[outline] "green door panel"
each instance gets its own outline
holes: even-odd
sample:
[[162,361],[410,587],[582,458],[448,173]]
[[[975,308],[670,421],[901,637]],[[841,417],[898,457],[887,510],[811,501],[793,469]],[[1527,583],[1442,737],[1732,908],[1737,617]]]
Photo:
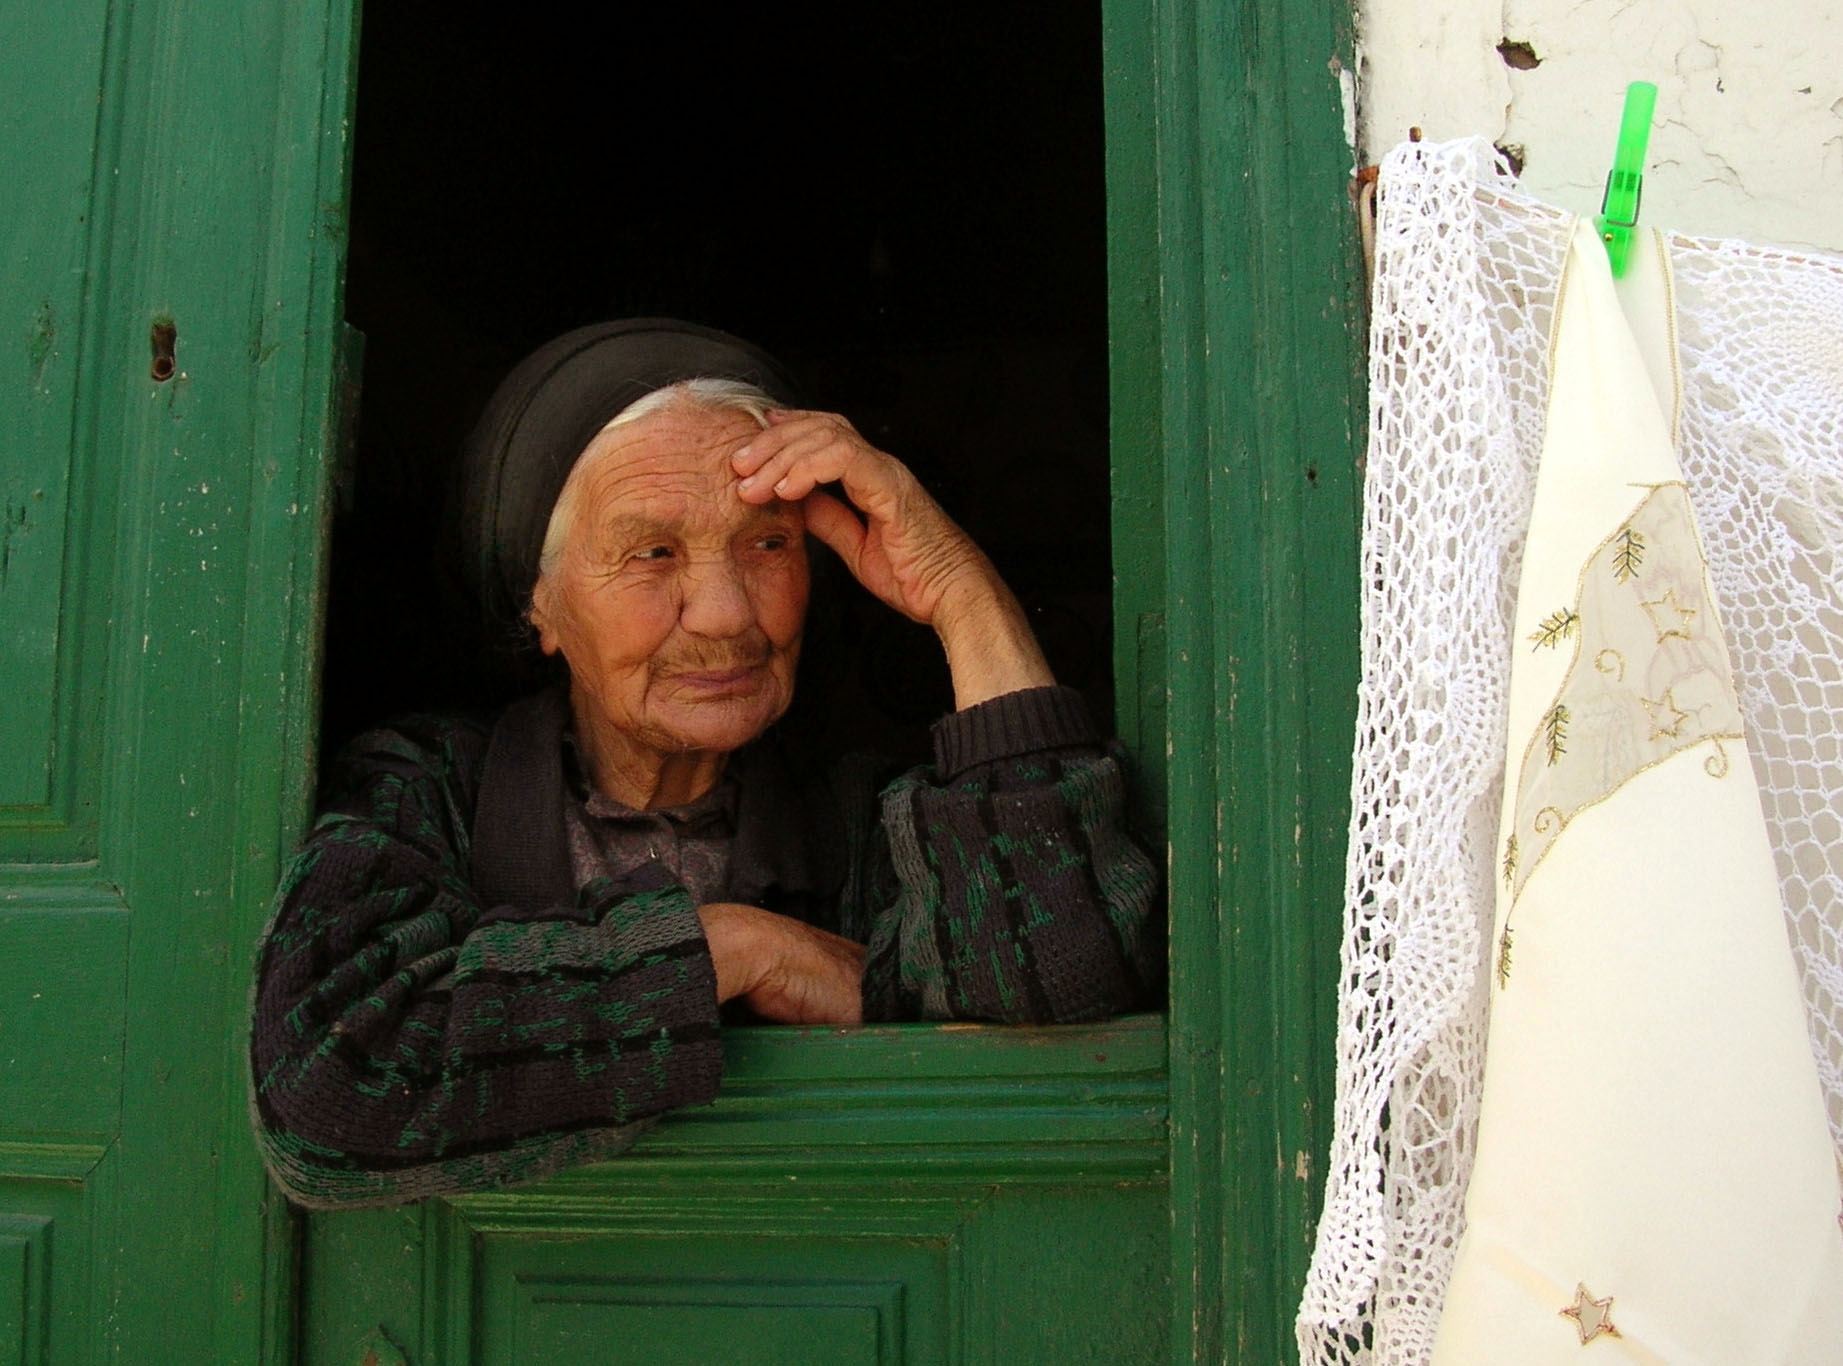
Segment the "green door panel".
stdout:
[[80,673],[75,626],[82,622],[83,570],[90,559],[77,384],[96,202],[97,94],[102,85],[107,0],[75,0],[68,5],[7,4],[0,47],[0,179],[8,203],[0,216],[0,251],[8,265],[0,281],[0,335],[8,340],[0,378],[0,529],[0,613],[6,641],[0,655],[0,698],[4,699],[5,743],[0,746],[0,857],[27,863],[86,857],[93,853],[94,751],[78,725],[98,692]]
[[92,1267],[101,1254],[102,1216],[113,1207],[114,1171],[106,1149],[97,1145],[0,1142],[0,1364],[100,1360],[105,1339],[102,1320],[92,1312]]
[[[629,1155],[521,1190],[392,1210],[316,1215],[309,1220],[304,1256],[304,1361],[349,1366],[380,1330],[413,1362],[546,1360],[772,1361],[1147,1362],[1162,1360],[1168,1335],[1163,1019],[1139,1017],[1110,1024],[1049,1029],[907,1026],[847,1030],[739,1029],[725,1037],[726,1090],[714,1105],[668,1117]],[[635,1333],[656,1357],[570,1355]],[[775,1357],[764,1346],[790,1341],[812,1354]],[[720,1357],[702,1355],[709,1340],[728,1344]]]
[[900,1322],[900,1286],[813,1283],[792,1285],[763,1294],[732,1297],[727,1283],[694,1282],[645,1288],[668,1296],[667,1302],[604,1300],[600,1294],[622,1295],[618,1285],[606,1290],[536,1281],[526,1288],[533,1298],[509,1352],[488,1347],[486,1357],[547,1366],[656,1366],[695,1361],[721,1361],[738,1366],[867,1366],[900,1360],[894,1326]]
[[106,1263],[104,1223],[116,1207],[111,1148],[119,1131],[130,918],[121,893],[98,864],[97,809],[104,778],[96,722],[104,691],[94,669],[109,609],[110,509],[97,506],[92,492],[107,466],[95,456],[82,382],[95,333],[85,322],[100,206],[98,94],[106,85],[108,3],[80,0],[67,6],[6,5],[0,39],[0,151],[0,248],[7,265],[0,284],[0,553],[0,990],[0,1362],[41,1363],[100,1359],[104,1338],[94,1292]]
[[[0,1362],[235,1362],[285,1358],[290,1307],[275,1284],[288,1238],[250,1145],[241,1063],[251,943],[304,806],[311,728],[311,652],[333,325],[337,322],[349,13],[345,6],[89,0],[50,6],[0,0],[0,248],[0,616],[0,1337]],[[150,336],[157,323],[173,326],[173,367],[155,373]]]
[[0,1215],[0,1363],[24,1363],[44,1353],[47,1279],[51,1219],[19,1215]]
[[831,1362],[1089,1363],[1134,1366],[1166,1358],[1168,1292],[1165,1183],[939,1182],[896,1165],[875,1185],[794,1171],[746,1179],[667,1172],[642,1161],[631,1171],[525,1193],[478,1197],[411,1210],[318,1216],[308,1241],[309,1298],[304,1361],[351,1366],[380,1340],[396,1345],[409,1363],[652,1362],[691,1366],[710,1361]]
[[565,1243],[502,1234],[481,1239],[482,1297],[479,1360],[535,1366],[676,1366],[696,1362],[724,1362],[739,1366],[876,1366],[880,1363],[941,1361],[950,1240],[901,1233],[881,1217],[887,1196],[867,1211],[878,1232],[858,1239],[727,1232],[718,1218],[705,1235],[591,1237]]
[[105,1142],[115,1134],[119,1122],[129,918],[124,908],[69,908],[8,904],[14,898],[28,903],[43,885],[0,883],[0,962],[25,969],[0,974],[0,1139]]

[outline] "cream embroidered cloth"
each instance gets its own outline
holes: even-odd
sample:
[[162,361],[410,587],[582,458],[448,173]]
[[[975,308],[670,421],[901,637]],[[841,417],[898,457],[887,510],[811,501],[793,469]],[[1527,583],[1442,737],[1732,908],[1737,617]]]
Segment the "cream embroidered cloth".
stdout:
[[[1515,638],[1516,593],[1548,408],[1551,325],[1574,215],[1521,195],[1483,141],[1399,147],[1384,160],[1373,301],[1362,592],[1363,659],[1339,1004],[1338,1097],[1326,1200],[1297,1329],[1301,1360],[1315,1364],[1427,1362],[1458,1247],[1478,1131],[1488,1007],[1497,961],[1495,909],[1506,853],[1501,825],[1512,654],[1534,655],[1528,636],[1568,603],[1564,594]],[[1835,1142],[1843,1132],[1843,615],[1843,260],[1669,234],[1682,388],[1678,453],[1725,624],[1747,748],[1756,769],[1805,1016]],[[1568,1350],[1607,1354],[1632,1343],[1633,1292],[1556,1268],[1564,1298],[1543,1319],[1565,1333]],[[1527,984],[1542,956],[1521,908],[1511,918],[1510,991]],[[1578,679],[1584,717],[1619,698],[1595,689],[1616,679],[1597,670]],[[1606,1298],[1620,1339],[1603,1333],[1583,1348],[1566,1304],[1592,1327]],[[1650,709],[1625,697],[1624,725],[1648,724],[1635,745],[1657,758]],[[1597,783],[1568,780],[1545,805],[1591,803]],[[1526,888],[1555,872],[1520,848],[1517,865]],[[1625,783],[1663,776],[1688,750]],[[1784,1144],[1740,1160],[1773,1164]],[[1570,658],[1580,642],[1566,634],[1555,648]],[[1703,760],[1716,759],[1715,740],[1697,740]],[[1767,1345],[1736,1360],[1773,1360]]]
[[[1638,1362],[1836,1362],[1843,1355],[1843,1205],[1768,841],[1719,620],[1654,372],[1675,417],[1674,347],[1647,369],[1593,227],[1576,224],[1557,306],[1548,419],[1517,603],[1485,1080],[1466,1224],[1436,1341],[1436,1364],[1565,1362],[1593,1342],[1601,1360]],[[1646,239],[1634,253],[1628,304],[1668,343],[1668,289],[1660,243]]]

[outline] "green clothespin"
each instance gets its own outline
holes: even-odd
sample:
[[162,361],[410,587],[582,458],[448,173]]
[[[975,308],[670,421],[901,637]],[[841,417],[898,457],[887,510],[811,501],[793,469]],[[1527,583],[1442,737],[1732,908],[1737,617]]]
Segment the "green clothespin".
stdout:
[[1607,180],[1601,213],[1595,222],[1606,245],[1613,276],[1621,279],[1626,271],[1639,213],[1645,157],[1657,93],[1657,85],[1639,80],[1628,85],[1614,163]]

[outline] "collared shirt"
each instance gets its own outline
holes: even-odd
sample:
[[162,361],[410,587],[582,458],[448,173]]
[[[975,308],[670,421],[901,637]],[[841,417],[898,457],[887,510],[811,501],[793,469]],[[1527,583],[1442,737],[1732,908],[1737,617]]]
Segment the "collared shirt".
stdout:
[[649,863],[661,865],[670,875],[670,880],[688,890],[694,907],[732,899],[729,891],[731,854],[735,841],[738,783],[727,773],[707,794],[684,806],[643,810],[632,808],[589,786],[584,775],[575,738],[567,731],[564,737],[565,824],[573,873],[578,888],[603,875],[622,883]]

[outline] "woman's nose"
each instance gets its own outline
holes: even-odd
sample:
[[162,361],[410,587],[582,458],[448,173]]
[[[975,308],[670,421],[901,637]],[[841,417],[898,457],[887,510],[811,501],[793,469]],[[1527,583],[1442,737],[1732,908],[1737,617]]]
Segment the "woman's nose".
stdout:
[[680,611],[681,624],[687,632],[713,638],[726,638],[740,634],[754,625],[755,612],[741,569],[732,559],[725,557],[692,566],[686,573]]

